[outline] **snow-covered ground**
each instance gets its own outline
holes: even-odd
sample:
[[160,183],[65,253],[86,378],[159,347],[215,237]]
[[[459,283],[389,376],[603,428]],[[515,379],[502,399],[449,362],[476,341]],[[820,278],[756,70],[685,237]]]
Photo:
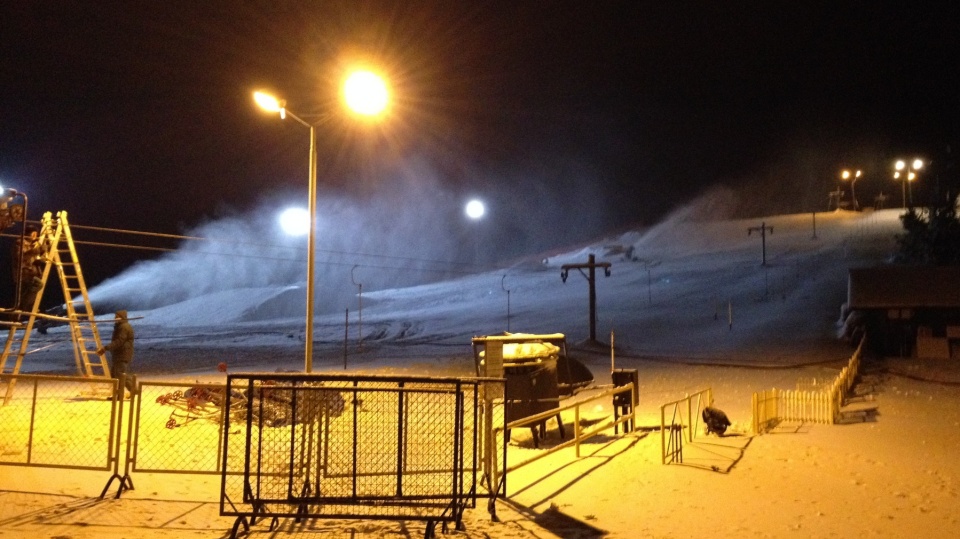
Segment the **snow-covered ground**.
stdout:
[[[750,220],[695,221],[680,213],[656,227],[604,239],[561,255],[519,262],[507,269],[414,287],[363,292],[362,347],[356,305],[350,305],[350,327],[344,328],[345,312],[326,312],[317,318],[314,371],[470,375],[474,370],[470,338],[504,331],[566,334],[573,354],[594,372],[597,384],[610,384],[610,352],[588,342],[588,283],[575,268],[561,281],[561,265],[586,263],[588,254],[611,264],[610,276],[597,272],[597,339],[607,344],[614,335],[616,368],[637,368],[640,379],[639,432],[620,438],[600,437],[586,446],[579,460],[569,448],[508,476],[509,503],[502,504],[501,523],[490,522],[482,508],[469,512],[465,536],[474,537],[816,537],[955,537],[960,535],[960,517],[956,516],[960,467],[953,454],[960,441],[960,370],[952,362],[895,358],[867,358],[850,407],[876,411],[850,414],[848,423],[838,426],[785,424],[776,433],[753,437],[749,431],[751,393],[772,387],[792,389],[800,379],[832,378],[854,350],[836,337],[849,268],[874,265],[888,258],[900,229],[897,210],[773,216]],[[303,321],[294,317],[270,318],[278,300],[303,289],[259,288],[204,296],[158,309],[130,313],[138,336],[134,371],[142,377],[181,380],[222,380],[216,365],[225,361],[231,371],[303,370]],[[221,537],[232,522],[205,505],[165,519],[162,499],[216,501],[218,481],[188,476],[143,477],[122,501],[85,504],[84,498],[99,495],[103,477],[88,481],[86,473],[0,467],[0,537]],[[734,423],[728,437],[707,439],[686,449],[684,465],[660,465],[659,405],[707,388]],[[62,328],[31,340],[32,347],[54,346],[26,357],[23,371],[73,373],[73,359]],[[423,527],[386,522],[323,522],[303,537],[420,536]],[[55,507],[37,507],[32,493],[38,491],[65,496]],[[535,452],[516,435],[511,459]],[[202,520],[186,515],[205,511],[214,515]],[[773,227],[764,238],[751,227]],[[590,413],[609,414],[609,404]]]

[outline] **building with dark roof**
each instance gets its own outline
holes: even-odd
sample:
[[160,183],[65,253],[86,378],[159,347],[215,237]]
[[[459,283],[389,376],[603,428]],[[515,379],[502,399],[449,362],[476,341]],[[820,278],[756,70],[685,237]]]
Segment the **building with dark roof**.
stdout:
[[937,358],[960,358],[960,267],[883,266],[871,268],[858,268],[849,270],[847,307],[849,311],[859,313],[869,340],[877,351],[886,355],[894,355]]

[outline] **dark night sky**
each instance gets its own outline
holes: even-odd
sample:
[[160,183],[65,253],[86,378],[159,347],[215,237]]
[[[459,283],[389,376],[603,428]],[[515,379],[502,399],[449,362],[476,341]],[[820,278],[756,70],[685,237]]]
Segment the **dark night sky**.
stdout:
[[[0,130],[0,183],[29,193],[31,219],[48,210],[67,210],[74,224],[177,234],[217,216],[259,211],[282,200],[301,200],[306,193],[307,131],[255,109],[250,92],[268,88],[287,98],[289,109],[303,116],[327,112],[331,117],[320,129],[320,190],[363,201],[398,174],[429,174],[450,193],[485,196],[493,216],[520,213],[518,201],[537,206],[538,194],[561,200],[544,234],[523,248],[548,249],[630,225],[654,223],[669,210],[720,184],[738,192],[737,216],[823,210],[842,166],[862,167],[866,174],[856,187],[865,205],[882,189],[899,203],[899,189],[889,170],[894,157],[919,155],[932,161],[914,196],[921,200],[958,181],[953,163],[960,125],[960,21],[947,4],[876,2],[318,2],[269,1],[59,2],[7,0],[0,4],[0,80],[3,84]],[[341,115],[335,94],[341,70],[359,60],[379,66],[390,80],[395,99],[389,117],[377,125],[359,124]],[[149,253],[91,248],[86,272],[91,285]],[[516,219],[499,233],[524,235]]]

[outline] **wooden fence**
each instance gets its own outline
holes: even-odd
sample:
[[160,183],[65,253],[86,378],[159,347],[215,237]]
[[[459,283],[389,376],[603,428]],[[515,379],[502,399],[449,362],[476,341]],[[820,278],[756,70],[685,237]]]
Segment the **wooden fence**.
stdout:
[[[754,393],[752,399],[752,426],[754,434],[760,434],[769,430],[783,420],[829,424],[835,424],[839,416],[840,409],[844,402],[844,397],[853,385],[858,374],[865,340],[861,339],[860,343],[846,365],[834,380],[822,385],[822,389],[801,390],[784,390],[775,388]],[[803,381],[797,386],[806,387],[819,387],[815,382]]]

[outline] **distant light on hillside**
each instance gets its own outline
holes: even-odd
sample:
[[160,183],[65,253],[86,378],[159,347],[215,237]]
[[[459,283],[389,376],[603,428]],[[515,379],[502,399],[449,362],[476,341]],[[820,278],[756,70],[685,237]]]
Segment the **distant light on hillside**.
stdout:
[[293,236],[301,236],[305,235],[309,232],[310,222],[310,217],[308,211],[302,208],[288,208],[281,213],[279,217],[279,222],[282,229],[286,234]]

